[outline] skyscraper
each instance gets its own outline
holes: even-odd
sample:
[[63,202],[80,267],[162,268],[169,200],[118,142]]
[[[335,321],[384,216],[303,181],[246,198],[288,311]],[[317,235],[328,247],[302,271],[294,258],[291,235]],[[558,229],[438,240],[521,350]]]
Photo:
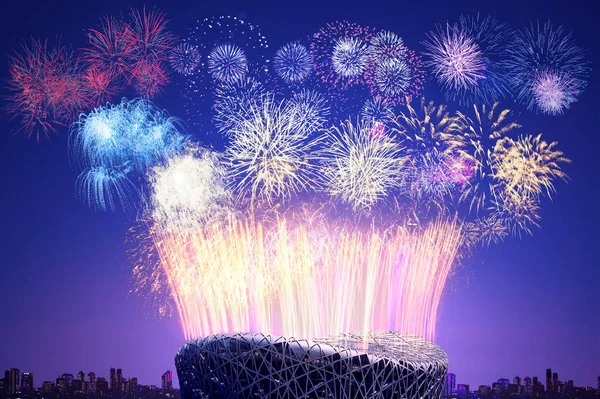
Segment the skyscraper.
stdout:
[[546,392],[552,392],[552,372],[551,368],[548,368],[546,371]]
[[532,379],[529,377],[525,377],[524,380],[524,384],[525,388],[524,390],[526,395],[531,395],[533,391],[532,386]]
[[138,388],[138,381],[136,377],[132,377],[129,381],[128,390],[131,392],[136,392]]
[[84,379],[85,375],[84,372],[80,370],[77,375],[77,380],[78,380],[83,382],[85,378]]
[[506,378],[502,378],[498,380],[498,382],[501,386],[501,390],[503,391],[507,391],[510,383],[508,379]]
[[172,373],[169,369],[161,376],[162,388],[163,392],[168,392],[172,390]]
[[34,387],[33,378],[33,373],[23,373],[21,377],[21,382],[20,386],[22,394],[23,393],[27,393],[32,392]]
[[116,381],[116,377],[115,368],[111,368],[110,371],[110,390],[114,392],[115,391]]
[[7,379],[8,393],[10,395],[14,395],[18,392],[19,388],[20,377],[20,373],[19,369],[13,368],[11,368],[8,372],[7,370],[8,375],[6,379]]
[[598,384],[597,388],[600,393],[600,376],[598,376],[597,383]]
[[456,378],[455,374],[451,373],[448,373],[446,377],[446,383],[444,392],[444,396],[448,397],[451,396],[456,395]]
[[94,372],[89,372],[88,375],[88,380],[90,384],[96,382],[96,376]]
[[457,387],[457,396],[460,398],[466,398],[469,396],[469,392],[470,388],[469,384],[458,384]]
[[117,391],[120,392],[122,391],[123,382],[122,371],[120,368],[118,369],[117,370],[116,383],[117,387]]
[[7,394],[7,389],[6,378],[0,378],[0,395],[4,395],[3,396]]
[[552,392],[557,393],[558,393],[559,386],[558,373],[553,373],[552,390]]

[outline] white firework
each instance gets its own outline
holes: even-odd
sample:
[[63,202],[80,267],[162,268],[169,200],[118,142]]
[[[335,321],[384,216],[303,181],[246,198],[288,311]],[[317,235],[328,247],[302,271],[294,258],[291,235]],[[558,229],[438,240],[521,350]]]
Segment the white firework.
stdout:
[[341,38],[336,40],[333,50],[332,57],[333,70],[339,75],[343,77],[355,77],[361,75],[365,70],[370,60],[371,54],[372,52],[369,44],[358,38],[353,37],[349,38]]
[[228,134],[233,125],[242,119],[238,116],[249,110],[254,105],[258,104],[265,95],[267,91],[260,82],[249,76],[229,82],[220,82],[215,89],[215,102],[213,106],[213,122],[219,131],[224,134]]
[[176,155],[168,160],[164,166],[155,167],[150,175],[152,216],[154,222],[158,224],[162,229],[170,231],[179,231],[208,223],[225,214],[229,197],[225,182],[226,170],[215,153],[204,149],[189,149],[185,153]]
[[371,41],[374,53],[377,58],[403,58],[406,51],[402,38],[393,32],[387,31],[383,31],[374,35]]
[[375,83],[383,96],[392,98],[404,95],[410,86],[412,79],[412,71],[408,64],[401,58],[384,58],[377,62],[374,74]]
[[223,82],[230,82],[241,79],[244,77],[248,70],[247,58],[245,52],[239,47],[235,45],[225,44],[214,48],[208,56],[208,72],[216,79]]
[[326,192],[351,206],[354,211],[368,211],[379,201],[386,197],[392,189],[398,185],[402,164],[401,150],[399,144],[388,136],[373,136],[373,123],[354,123],[345,120],[340,127],[333,127],[326,132],[324,147],[321,158],[321,174]]
[[327,121],[327,117],[330,112],[330,108],[326,99],[323,94],[313,90],[303,89],[293,95],[289,102],[290,106],[295,107],[297,112],[297,117],[303,120],[303,123],[311,127],[313,132],[322,127]]
[[235,188],[241,192],[250,192],[252,204],[258,199],[273,203],[276,199],[285,200],[292,194],[312,186],[312,156],[311,151],[318,141],[309,139],[310,134],[314,129],[313,122],[300,117],[298,108],[288,103],[279,104],[269,96],[239,115],[239,120],[235,122],[230,132],[231,142],[225,153],[231,164],[231,177],[237,181]]
[[307,48],[301,44],[294,42],[285,45],[277,51],[273,59],[273,64],[275,71],[282,80],[289,84],[302,82],[310,74],[313,65],[312,60]]

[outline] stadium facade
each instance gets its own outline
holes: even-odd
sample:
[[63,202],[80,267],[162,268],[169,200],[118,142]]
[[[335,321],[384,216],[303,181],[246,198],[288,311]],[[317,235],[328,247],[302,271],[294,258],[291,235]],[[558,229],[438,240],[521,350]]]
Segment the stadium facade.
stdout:
[[437,345],[420,337],[392,332],[378,332],[365,335],[355,334],[343,334],[338,336],[310,341],[259,334],[221,334],[190,341],[177,354],[175,360],[183,398],[234,399],[296,399],[300,398],[371,399],[412,398],[435,399],[441,398],[448,366],[448,358],[444,351]]

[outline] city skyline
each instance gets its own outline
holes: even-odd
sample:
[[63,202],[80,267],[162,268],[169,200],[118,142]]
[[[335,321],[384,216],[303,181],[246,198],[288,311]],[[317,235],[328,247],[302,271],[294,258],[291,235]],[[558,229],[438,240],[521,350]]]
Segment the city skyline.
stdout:
[[[595,17],[588,11],[586,1],[577,0],[566,6],[558,0],[523,2],[510,0],[499,7],[493,3],[468,0],[458,5],[439,0],[425,4],[376,2],[353,7],[342,2],[322,4],[318,2],[249,4],[239,1],[195,3],[184,1],[80,2],[63,0],[50,4],[37,0],[29,4],[12,1],[0,18],[1,46],[0,81],[8,77],[7,57],[30,38],[60,39],[77,50],[85,46],[87,28],[97,26],[102,16],[127,14],[129,7],[154,6],[168,16],[170,29],[181,38],[198,19],[229,14],[259,25],[273,52],[291,40],[303,40],[334,20],[345,20],[399,32],[409,47],[423,52],[422,43],[437,24],[457,20],[462,15],[493,15],[516,29],[536,21],[551,21],[573,32],[593,67],[587,88],[563,115],[555,117],[532,112],[525,106],[506,101],[501,104],[512,109],[529,134],[543,133],[550,141],[556,141],[572,162],[564,167],[569,182],[556,182],[557,192],[543,204],[543,224],[532,236],[508,237],[503,244],[480,250],[453,270],[440,300],[434,341],[448,353],[450,368],[457,376],[456,386],[469,383],[471,390],[500,378],[537,377],[546,386],[546,368],[550,366],[561,378],[581,386],[595,386],[600,369],[600,302],[596,285],[600,278],[596,250],[600,224],[598,170],[598,95],[600,87],[597,71],[600,60]],[[84,370],[94,370],[110,383],[110,368],[117,364],[123,371],[134,370],[140,384],[162,385],[157,378],[167,369],[174,370],[174,356],[186,342],[178,316],[159,318],[147,299],[132,295],[130,232],[137,221],[137,212],[101,212],[88,208],[74,193],[76,177],[67,157],[69,127],[60,127],[50,140],[28,140],[18,132],[19,122],[2,111],[0,115],[0,173],[4,189],[0,202],[6,234],[0,242],[0,301],[3,305],[3,321],[0,331],[2,362],[0,371],[13,367],[32,372],[35,384],[51,381],[75,365]],[[180,93],[181,83],[175,80],[155,102],[159,108],[184,121],[186,109]],[[220,134],[186,126],[187,132],[208,147],[223,148]],[[444,97],[433,80],[426,81],[425,97],[443,104]],[[179,380],[174,372],[172,384],[177,388]],[[450,108],[465,111],[469,109],[452,104]],[[134,91],[123,94],[132,100]]]

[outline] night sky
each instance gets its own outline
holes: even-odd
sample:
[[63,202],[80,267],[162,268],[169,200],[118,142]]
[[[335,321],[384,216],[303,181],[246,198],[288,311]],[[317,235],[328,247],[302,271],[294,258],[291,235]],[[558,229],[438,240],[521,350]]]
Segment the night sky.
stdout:
[[[478,253],[450,280],[440,310],[436,341],[447,352],[458,383],[471,384],[471,389],[503,378],[543,376],[549,366],[563,381],[573,379],[576,386],[595,385],[600,371],[600,319],[599,204],[600,85],[599,16],[591,1],[451,1],[447,0],[335,3],[320,1],[252,2],[223,0],[211,2],[195,1],[48,1],[9,1],[0,13],[1,51],[0,73],[3,87],[7,77],[7,54],[30,37],[60,38],[78,49],[85,44],[85,29],[96,25],[102,15],[126,13],[130,7],[153,6],[168,14],[170,29],[181,38],[196,19],[221,15],[237,15],[260,27],[274,52],[282,44],[311,34],[327,23],[343,19],[400,33],[409,47],[421,52],[424,35],[438,23],[457,20],[461,14],[492,14],[516,28],[539,19],[572,29],[593,68],[588,88],[564,115],[557,117],[538,115],[508,101],[502,104],[516,110],[525,133],[543,133],[547,141],[559,141],[559,147],[573,162],[563,168],[570,177],[569,183],[559,182],[553,200],[542,203],[542,229],[534,229],[534,237],[513,238]],[[174,370],[174,354],[185,343],[177,318],[157,319],[144,306],[142,299],[127,293],[132,288],[124,238],[136,215],[89,210],[75,195],[75,175],[67,160],[67,128],[59,129],[59,135],[38,143],[15,133],[19,125],[0,112],[0,201],[2,233],[0,248],[0,371],[13,367],[35,374],[35,387],[65,372],[93,371],[99,376],[108,377],[110,367],[122,368],[124,377],[138,377],[140,384],[160,384],[160,375],[167,369]],[[183,116],[183,103],[177,87],[172,83],[156,103],[175,116]],[[441,99],[436,82],[426,84],[426,98]],[[206,144],[220,137],[191,130],[187,131]]]

